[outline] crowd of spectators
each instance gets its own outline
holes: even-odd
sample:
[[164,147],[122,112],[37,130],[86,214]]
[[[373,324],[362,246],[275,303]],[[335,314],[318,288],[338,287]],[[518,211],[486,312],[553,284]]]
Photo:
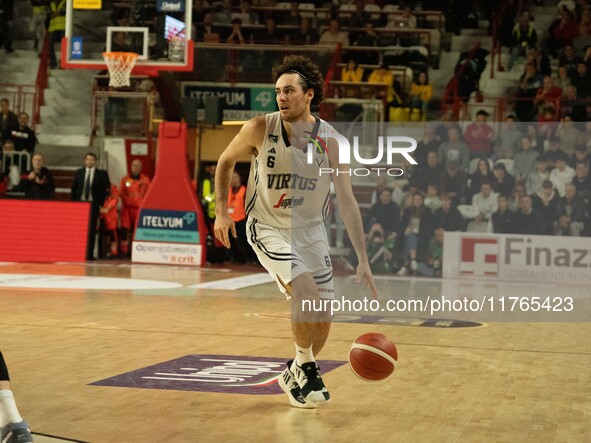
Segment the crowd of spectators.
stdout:
[[0,197],[5,195],[6,191],[10,189],[9,177],[13,177],[12,183],[13,187],[18,186],[19,179],[27,177],[32,171],[29,167],[33,162],[35,148],[38,142],[35,133],[29,126],[29,115],[25,112],[21,112],[17,115],[10,108],[10,101],[6,98],[0,98]]
[[379,178],[372,196],[372,207],[366,212],[364,223],[372,265],[377,272],[405,274],[414,273],[431,276],[440,274],[443,231],[454,231],[536,235],[591,236],[591,150],[587,134],[591,129],[591,123],[586,123],[584,128],[578,128],[572,151],[568,152],[563,149],[557,134],[548,139],[539,139],[531,130],[531,125],[516,123],[510,115],[502,137],[496,137],[492,128],[488,126],[485,113],[479,113],[479,119],[464,129],[456,123],[446,123],[435,129],[427,124],[414,155],[419,160],[417,166],[408,166],[405,176],[408,182],[403,188],[395,182],[391,188],[384,177]]

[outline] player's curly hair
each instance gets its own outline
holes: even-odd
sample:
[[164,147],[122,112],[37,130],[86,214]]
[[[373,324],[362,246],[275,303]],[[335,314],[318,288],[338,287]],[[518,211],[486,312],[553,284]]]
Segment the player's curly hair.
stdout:
[[304,90],[313,89],[314,95],[311,104],[312,107],[318,106],[322,101],[324,97],[324,80],[321,72],[318,66],[307,57],[296,55],[291,55],[284,58],[282,64],[275,66],[272,71],[273,79],[274,84],[278,80],[280,76],[284,74],[295,73],[299,75],[301,84]]

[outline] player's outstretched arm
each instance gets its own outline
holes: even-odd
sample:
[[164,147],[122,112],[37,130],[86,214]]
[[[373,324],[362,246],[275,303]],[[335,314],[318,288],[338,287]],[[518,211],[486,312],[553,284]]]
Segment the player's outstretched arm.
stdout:
[[[333,172],[332,177],[335,187],[335,191],[339,204],[339,213],[345,225],[349,237],[358,258],[359,263],[357,270],[356,281],[365,280],[365,287],[370,289],[372,295],[376,300],[378,297],[377,290],[373,276],[370,268],[366,250],[362,219],[358,204],[353,193],[351,180],[349,175]],[[336,143],[333,139],[329,139],[328,151],[329,161],[332,168],[335,171],[340,168],[342,172],[349,165],[339,165],[338,160],[338,147]]]
[[230,248],[229,230],[233,237],[237,237],[234,223],[228,214],[228,197],[231,179],[235,165],[239,161],[249,161],[252,155],[256,156],[258,148],[262,145],[262,141],[265,131],[265,117],[255,117],[246,123],[224,151],[218,160],[215,178],[216,206],[216,217],[214,227],[214,232],[217,239],[223,243],[225,247]]

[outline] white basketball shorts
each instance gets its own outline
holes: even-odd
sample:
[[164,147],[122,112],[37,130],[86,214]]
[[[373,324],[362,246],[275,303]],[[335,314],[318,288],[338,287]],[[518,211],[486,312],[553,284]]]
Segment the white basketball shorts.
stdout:
[[306,272],[310,273],[318,288],[320,298],[329,299],[334,299],[334,286],[326,230],[323,222],[298,228],[282,229],[266,225],[255,219],[249,217],[247,223],[247,237],[259,260],[263,266],[276,281],[280,290],[289,298],[285,286],[298,276]]

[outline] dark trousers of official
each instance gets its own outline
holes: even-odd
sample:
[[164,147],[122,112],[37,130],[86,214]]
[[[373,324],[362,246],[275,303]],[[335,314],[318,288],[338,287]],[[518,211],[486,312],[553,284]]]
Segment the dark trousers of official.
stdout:
[[86,256],[87,260],[90,259],[94,259],[94,253],[95,243],[97,231],[97,223],[100,212],[100,206],[90,202],[90,214],[88,234],[87,252]]

